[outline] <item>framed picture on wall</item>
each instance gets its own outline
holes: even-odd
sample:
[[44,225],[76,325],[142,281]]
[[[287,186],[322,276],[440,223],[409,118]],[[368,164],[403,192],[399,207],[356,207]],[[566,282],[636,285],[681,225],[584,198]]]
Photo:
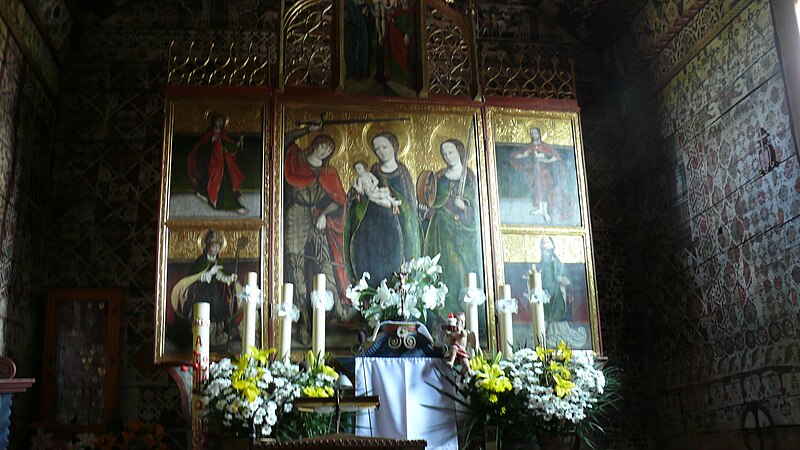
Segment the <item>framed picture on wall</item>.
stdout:
[[556,112],[536,112],[508,109],[490,108],[488,116],[491,130],[490,135],[497,192],[497,207],[500,225],[576,227],[582,227],[583,183],[582,154],[578,129],[577,114]]
[[123,294],[121,289],[49,289],[46,320],[40,417],[42,421],[54,424],[59,431],[75,433],[84,432],[102,433],[106,430],[116,410],[118,399],[118,389],[121,311]]
[[[370,274],[369,283],[375,286],[398,270],[403,262],[417,257],[441,255],[442,279],[449,289],[443,315],[428,318],[428,328],[435,334],[449,312],[464,311],[459,298],[466,273],[477,272],[480,289],[493,290],[490,254],[483,249],[488,235],[484,218],[487,204],[479,108],[468,106],[424,106],[407,103],[327,103],[315,101],[279,103],[276,110],[278,134],[273,180],[275,218],[273,225],[274,259],[277,263],[275,292],[284,281],[295,285],[295,302],[300,311],[300,320],[293,328],[293,349],[308,349],[311,336],[310,278],[316,273],[325,273],[329,290],[334,296],[334,306],[326,319],[327,348],[346,353],[356,342],[358,330],[372,331],[345,294],[348,286],[357,282],[365,272]],[[494,323],[486,319],[491,316],[491,305],[487,302],[480,313],[481,338],[486,345],[493,345]]]
[[159,316],[161,322],[160,349],[163,359],[182,361],[190,357],[192,349],[192,310],[195,303],[207,301],[210,305],[210,350],[215,355],[239,355],[242,349],[244,302],[243,289],[249,272],[259,273],[259,286],[261,277],[261,229],[254,229],[197,227],[183,228],[175,226],[167,230],[167,260],[163,276],[164,303]]
[[191,319],[193,304],[202,301],[211,303],[212,336],[211,343],[212,357],[235,355],[241,353],[242,288],[249,272],[257,272],[260,286],[264,279],[262,258],[264,246],[262,236],[268,211],[265,200],[267,119],[266,96],[224,95],[168,96],[162,169],[162,192],[157,281],[155,359],[156,363],[185,363],[191,361]]
[[248,100],[232,96],[228,98],[218,96],[213,98],[175,98],[167,102],[168,118],[165,151],[167,207],[165,211],[167,220],[207,219],[222,220],[261,219],[264,175],[265,102]]
[[546,111],[513,107],[492,106],[487,108],[487,156],[492,215],[496,276],[510,286],[519,306],[519,312],[514,318],[515,344],[532,346],[532,308],[527,296],[530,271],[541,271],[543,287],[550,299],[545,305],[548,346],[555,346],[562,340],[576,349],[601,350],[590,224],[588,220],[588,207],[583,152],[577,111]]
[[502,279],[512,287],[512,293],[518,302],[518,314],[513,316],[514,342],[519,345],[532,342],[532,307],[527,295],[530,275],[533,270],[540,271],[542,278],[542,288],[549,300],[544,306],[547,341],[549,347],[554,347],[562,340],[574,349],[588,350],[596,349],[599,342],[599,332],[593,279],[590,275],[591,263],[587,259],[587,246],[582,235],[529,234],[520,232],[507,231],[502,233],[503,254]]

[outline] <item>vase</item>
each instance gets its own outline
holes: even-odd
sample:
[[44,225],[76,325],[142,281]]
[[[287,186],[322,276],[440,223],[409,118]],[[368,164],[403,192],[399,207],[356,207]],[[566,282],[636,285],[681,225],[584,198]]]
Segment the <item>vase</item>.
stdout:
[[578,450],[579,446],[579,440],[576,432],[564,433],[553,431],[540,431],[536,434],[539,447],[543,450]]

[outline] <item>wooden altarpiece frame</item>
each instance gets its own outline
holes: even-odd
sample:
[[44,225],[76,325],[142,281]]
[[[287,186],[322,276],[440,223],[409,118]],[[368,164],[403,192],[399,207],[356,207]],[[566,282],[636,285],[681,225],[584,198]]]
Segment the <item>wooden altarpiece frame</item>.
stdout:
[[519,312],[514,318],[515,344],[531,346],[532,340],[532,308],[526,296],[530,271],[535,267],[542,272],[544,288],[551,299],[545,306],[548,346],[553,347],[563,340],[575,349],[602,352],[585,166],[578,107],[573,101],[550,101],[489,98],[485,109],[489,186],[492,221],[495,277],[511,285],[514,296],[518,301]]
[[[261,88],[216,88],[172,88],[167,93],[162,164],[161,200],[155,323],[156,335],[154,357],[156,363],[184,364],[191,361],[191,324],[192,304],[208,300],[211,304],[212,335],[211,340],[212,359],[241,353],[243,304],[242,292],[248,272],[256,272],[260,287],[265,279],[264,236],[269,204],[264,187],[267,179],[269,130],[269,90]],[[261,320],[256,342],[266,343],[269,336],[266,322]],[[210,265],[218,267],[210,278],[201,280],[201,272]]]

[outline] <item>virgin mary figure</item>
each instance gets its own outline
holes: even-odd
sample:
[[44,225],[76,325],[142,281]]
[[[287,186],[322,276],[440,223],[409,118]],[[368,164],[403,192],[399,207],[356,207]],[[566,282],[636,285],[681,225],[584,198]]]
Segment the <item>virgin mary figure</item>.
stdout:
[[403,262],[420,256],[422,245],[422,232],[417,210],[418,205],[412,177],[407,167],[397,159],[399,139],[392,132],[383,132],[376,135],[371,141],[372,149],[379,161],[372,166],[371,171],[379,181],[379,186],[388,188],[392,197],[400,201],[399,206],[371,201],[369,197],[357,195],[352,189],[348,194],[345,230],[345,262],[350,280],[355,282],[367,271],[370,275],[369,284],[376,287],[383,278],[390,278],[393,273],[398,270]]

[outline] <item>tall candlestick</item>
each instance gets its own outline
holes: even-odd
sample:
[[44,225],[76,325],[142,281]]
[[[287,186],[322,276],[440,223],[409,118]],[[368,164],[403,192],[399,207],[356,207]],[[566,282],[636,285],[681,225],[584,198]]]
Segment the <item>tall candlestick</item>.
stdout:
[[[477,340],[479,333],[478,301],[473,301],[468,303],[466,311],[468,330],[474,334]],[[466,282],[467,289],[477,289],[477,274],[473,272],[467,273]]]
[[325,353],[325,313],[326,311],[324,306],[326,293],[326,278],[325,274],[316,274],[313,283],[313,290],[317,293],[318,301],[313,306],[312,350],[315,358],[322,359]]
[[[500,323],[500,336],[501,340],[503,357],[506,359],[513,359],[513,340],[514,342],[512,319],[512,312],[509,307],[502,312],[498,306],[499,321]],[[506,284],[500,286],[500,298],[507,302],[512,299],[511,286]]]
[[254,272],[249,272],[247,276],[247,287],[246,291],[247,295],[245,301],[245,311],[244,315],[245,325],[244,336],[242,344],[242,355],[250,352],[251,347],[255,347],[256,324],[257,310],[256,310],[258,299],[253,293],[257,291],[257,274]]
[[209,373],[210,327],[210,304],[203,302],[193,304],[193,318],[192,325],[194,362],[193,367],[193,381],[192,412],[192,449],[197,450],[208,449],[207,419],[203,415],[203,405],[200,393],[208,379]]
[[285,283],[282,287],[281,298],[282,306],[284,315],[281,318],[280,334],[281,338],[279,350],[279,356],[284,362],[289,363],[290,361],[291,345],[292,311],[293,301],[293,284],[289,283]]

